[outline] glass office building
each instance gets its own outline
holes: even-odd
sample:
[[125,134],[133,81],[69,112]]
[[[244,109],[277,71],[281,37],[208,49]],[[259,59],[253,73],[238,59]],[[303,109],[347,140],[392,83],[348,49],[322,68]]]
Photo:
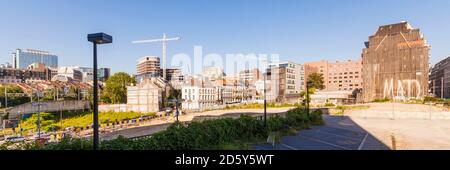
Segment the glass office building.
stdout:
[[23,50],[21,49],[17,49],[15,53],[12,54],[13,62],[13,68],[20,69],[25,69],[30,65],[34,63],[41,63],[45,64],[45,66],[52,68],[58,68],[58,56],[57,56],[45,51],[34,50],[30,49]]

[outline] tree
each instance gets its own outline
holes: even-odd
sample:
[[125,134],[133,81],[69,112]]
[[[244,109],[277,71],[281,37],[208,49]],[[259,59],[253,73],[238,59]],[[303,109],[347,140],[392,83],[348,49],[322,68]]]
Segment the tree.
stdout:
[[135,79],[128,74],[123,72],[118,72],[120,73],[116,73],[112,76],[106,81],[105,86],[102,92],[101,98],[103,102],[108,103],[115,104],[124,103],[128,102],[126,100],[127,89],[126,87],[136,83]]
[[323,90],[325,87],[324,83],[324,79],[323,74],[319,73],[313,73],[309,75],[307,79],[307,83],[309,83],[309,87],[312,88],[318,89],[319,90]]

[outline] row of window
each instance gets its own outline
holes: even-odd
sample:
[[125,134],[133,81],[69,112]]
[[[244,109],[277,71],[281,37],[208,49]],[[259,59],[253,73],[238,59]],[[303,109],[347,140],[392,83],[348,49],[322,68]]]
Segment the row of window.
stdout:
[[[344,83],[342,82],[347,83],[352,83],[352,81],[353,80],[346,80],[342,81],[343,80],[339,81],[333,81],[334,84],[335,83]],[[357,83],[360,81],[357,80],[353,81],[353,82]],[[329,81],[330,85],[332,82],[332,81]]]
[[359,72],[347,72],[341,73],[343,72],[339,73],[329,73],[330,76],[335,75],[346,75],[359,74]]
[[343,77],[329,77],[329,79],[343,79],[352,78],[350,79],[355,78],[359,78],[359,76],[345,76]]

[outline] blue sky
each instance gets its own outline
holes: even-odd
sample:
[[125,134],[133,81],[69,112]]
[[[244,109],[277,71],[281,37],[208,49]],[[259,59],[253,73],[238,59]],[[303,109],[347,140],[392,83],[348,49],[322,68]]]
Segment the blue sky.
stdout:
[[381,25],[399,22],[403,20],[409,21],[413,27],[419,27],[431,46],[431,60],[432,64],[450,55],[450,10],[450,1],[445,0],[289,0],[140,0],[1,0],[0,4],[0,62],[10,62],[12,52],[17,48],[30,48],[50,51],[60,56],[60,65],[66,66],[71,65],[92,66],[91,46],[86,39],[86,34],[96,32],[104,32],[114,36],[114,44],[99,46],[99,66],[112,68],[113,72],[124,71],[130,73],[135,73],[136,60],[146,55],[154,55],[161,56],[161,44],[130,44],[134,40],[157,38],[166,33],[170,36],[182,36],[182,41],[169,43],[168,56],[178,53],[193,55],[193,45],[202,45],[205,54],[211,52],[222,54],[233,53],[279,53],[282,60],[288,60],[302,63],[324,59],[330,60],[359,59],[364,42]]

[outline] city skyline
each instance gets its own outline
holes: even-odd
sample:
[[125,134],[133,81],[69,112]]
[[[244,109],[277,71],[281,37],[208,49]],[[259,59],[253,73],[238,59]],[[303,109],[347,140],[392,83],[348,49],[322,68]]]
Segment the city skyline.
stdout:
[[[116,1],[97,1],[93,2],[79,1],[45,1],[35,2],[15,1],[0,5],[1,20],[9,27],[0,28],[1,45],[0,62],[11,62],[11,54],[17,48],[29,48],[50,51],[59,56],[60,66],[92,66],[90,55],[92,49],[85,40],[85,33],[103,31],[112,34],[116,40],[114,44],[103,47],[98,66],[112,68],[113,73],[123,71],[136,75],[136,61],[140,58],[150,55],[161,57],[161,44],[132,44],[130,41],[151,38],[159,38],[164,32],[171,36],[182,36],[182,41],[170,43],[168,47],[168,61],[177,53],[193,54],[195,45],[202,45],[204,54],[211,53],[225,54],[232,53],[280,53],[280,61],[295,61],[299,63],[322,60],[334,61],[351,59],[355,60],[360,59],[361,51],[368,36],[375,32],[378,26],[399,22],[405,20],[422,30],[431,46],[430,64],[433,65],[450,54],[446,49],[445,40],[450,38],[449,23],[432,21],[443,20],[450,16],[449,12],[444,11],[446,6],[450,5],[449,1],[437,1],[433,4],[421,1],[413,3],[402,1],[389,2],[389,6],[385,7],[382,14],[377,13],[377,6],[384,4],[379,1],[375,2],[345,1],[335,2],[321,1],[313,3],[309,2],[287,1],[282,2],[262,1],[257,4],[252,1],[238,1],[210,3],[203,1],[184,2],[176,1],[138,1],[123,3]],[[92,5],[101,4],[111,11],[95,15]],[[106,23],[95,23],[98,18],[107,21]],[[41,9],[39,13],[33,12],[36,8]],[[20,13],[13,12],[21,9]],[[417,14],[418,10],[425,11]],[[29,29],[31,24],[33,29]]]

